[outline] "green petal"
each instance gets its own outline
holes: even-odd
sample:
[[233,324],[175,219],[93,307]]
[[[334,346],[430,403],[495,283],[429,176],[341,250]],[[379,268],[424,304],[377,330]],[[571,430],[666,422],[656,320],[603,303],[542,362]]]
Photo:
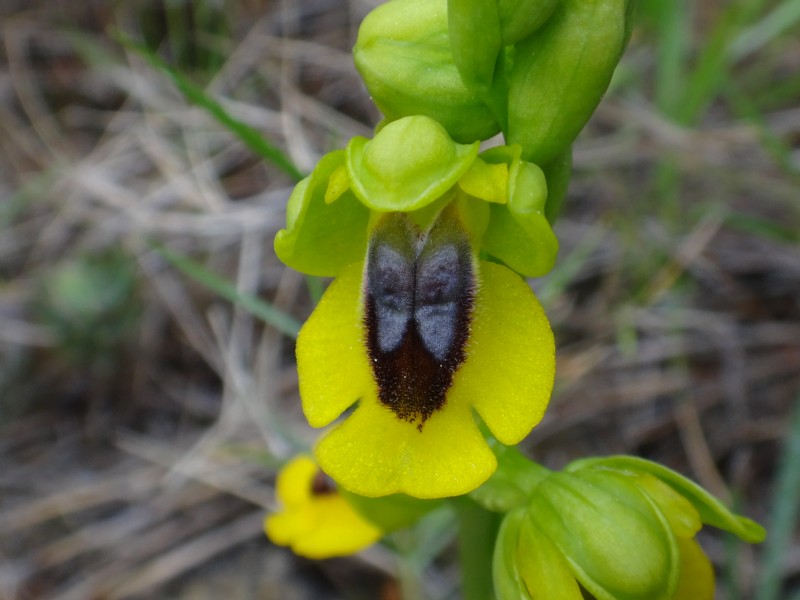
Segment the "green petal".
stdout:
[[326,193],[330,176],[344,163],[345,154],[342,149],[323,156],[311,175],[299,183],[292,192],[287,205],[287,228],[279,231],[275,238],[274,245],[277,256],[287,265],[304,273],[320,276],[334,276],[346,265],[362,259],[366,249],[366,236],[369,210],[358,201],[351,191],[344,191],[333,203],[326,203]]
[[558,242],[543,214],[520,215],[516,218],[510,209],[505,206],[493,204],[491,208],[490,224],[482,243],[485,250],[517,272],[528,277],[537,277],[548,273],[553,267],[558,249]]
[[455,144],[440,124],[428,117],[412,116],[389,123],[380,130],[372,140],[360,137],[353,138],[347,146],[347,166],[354,192],[366,206],[381,212],[397,211],[406,212],[417,210],[431,203],[448,191],[468,169],[478,153],[478,142],[469,145]]
[[540,276],[550,271],[554,264],[558,249],[558,242],[545,215],[545,206],[547,198],[547,184],[543,171],[536,165],[520,159],[521,147],[514,145],[493,148],[483,153],[480,158],[491,164],[508,163],[508,202],[504,205],[492,204],[490,223],[482,242],[483,248],[517,272],[530,277]]
[[472,196],[488,202],[503,204],[507,203],[509,170],[506,163],[488,163],[477,157],[467,171],[458,182],[459,187],[466,193]]
[[648,473],[660,479],[686,498],[699,512],[702,522],[727,531],[750,543],[759,543],[765,538],[766,532],[759,524],[747,518],[735,514],[700,486],[687,478],[659,464],[633,456],[613,456],[613,457],[585,459],[571,463],[568,469],[574,471],[594,465],[623,470],[635,473]]
[[533,600],[582,600],[583,596],[568,563],[559,549],[548,540],[527,518],[521,525],[518,556],[519,569],[528,591]]
[[480,286],[477,293],[470,336],[467,347],[468,357],[456,374],[447,402],[456,401],[473,405],[496,438],[504,444],[515,444],[522,440],[541,419],[547,406],[553,385],[555,369],[555,348],[553,335],[543,310],[525,281],[503,266],[481,261],[480,266]]
[[359,398],[374,387],[365,347],[362,339],[361,298],[362,262],[347,266],[326,291],[317,307],[306,322],[298,335],[296,350],[300,394],[305,415],[312,427],[321,427],[330,423]]
[[390,410],[381,405],[374,393],[363,398],[356,410],[339,425],[320,440],[316,448],[316,455],[321,468],[341,486],[360,495],[374,497],[397,493],[402,493],[419,498],[436,498],[460,495],[471,491],[484,482],[496,468],[496,460],[479,431],[468,406],[450,401],[426,421],[420,432],[416,424],[398,419]]

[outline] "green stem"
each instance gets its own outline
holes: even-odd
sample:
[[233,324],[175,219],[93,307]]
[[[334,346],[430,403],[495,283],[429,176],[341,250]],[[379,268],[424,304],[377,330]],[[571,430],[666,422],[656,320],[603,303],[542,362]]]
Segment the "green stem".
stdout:
[[494,547],[502,516],[501,514],[488,511],[467,496],[463,496],[452,500],[459,526],[459,557],[462,575],[462,597],[466,600],[490,600],[494,598],[492,566]]

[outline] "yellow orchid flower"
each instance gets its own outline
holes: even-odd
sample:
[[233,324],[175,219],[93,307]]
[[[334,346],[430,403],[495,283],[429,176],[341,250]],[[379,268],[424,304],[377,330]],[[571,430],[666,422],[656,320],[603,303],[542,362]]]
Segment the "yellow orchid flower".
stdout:
[[297,345],[299,383],[304,412],[312,427],[328,426],[357,402],[357,407],[319,441],[315,454],[322,469],[348,491],[371,497],[402,493],[422,499],[461,495],[478,487],[495,471],[497,460],[487,444],[476,419],[475,412],[496,439],[505,444],[517,444],[542,418],[554,383],[554,339],[543,310],[526,282],[506,267],[477,259],[475,245],[457,217],[445,210],[428,231],[420,231],[412,219],[402,212],[384,215],[373,228],[366,260],[343,268],[299,334]]
[[264,523],[265,532],[272,542],[278,545],[290,547],[296,554],[315,559],[319,559],[352,554],[375,543],[382,535],[382,530],[359,515],[337,490],[335,484],[323,474],[311,457],[302,454],[289,462],[280,472],[277,479],[276,494],[282,507],[280,511],[267,516]]

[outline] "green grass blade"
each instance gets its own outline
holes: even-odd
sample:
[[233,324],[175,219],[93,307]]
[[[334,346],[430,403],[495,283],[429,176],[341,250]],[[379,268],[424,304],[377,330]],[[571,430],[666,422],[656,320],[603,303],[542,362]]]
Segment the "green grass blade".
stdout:
[[231,130],[244,144],[261,157],[271,162],[298,182],[304,176],[285,154],[278,148],[269,143],[258,131],[229,114],[225,108],[182,74],[171,67],[163,60],[144,45],[126,36],[120,34],[116,37],[124,46],[134,51],[146,60],[152,67],[168,76],[184,96],[192,103],[204,109],[221,124]]
[[691,33],[689,29],[689,10],[686,0],[659,0],[650,7],[658,30],[659,43],[657,47],[656,78],[656,104],[664,114],[671,117],[675,115],[685,94],[686,66],[690,43]]
[[680,123],[689,125],[697,122],[713,100],[720,92],[724,83],[730,77],[727,58],[729,45],[736,32],[740,30],[743,11],[738,3],[731,3],[722,13],[707,36],[707,40],[699,50],[699,54],[695,66],[688,75],[688,81],[686,85],[686,92],[677,108],[676,117]]
[[760,584],[755,600],[778,600],[782,582],[782,569],[783,559],[789,552],[796,526],[800,518],[800,397],[798,395],[789,431],[784,441],[783,453],[776,479],[773,504],[771,513],[772,517],[767,538]]
[[800,231],[793,227],[780,225],[774,221],[738,212],[731,212],[725,218],[726,225],[752,235],[756,235],[771,240],[788,243],[796,243],[800,242]]
[[171,264],[196,281],[228,300],[237,304],[258,318],[290,337],[296,337],[300,329],[300,324],[297,320],[264,301],[252,295],[241,292],[233,284],[210,271],[196,262],[161,246],[155,246],[154,249]]
[[777,6],[757,23],[741,32],[729,48],[731,60],[737,61],[759,50],[767,45],[784,33],[795,27],[800,20],[800,0],[786,0]]

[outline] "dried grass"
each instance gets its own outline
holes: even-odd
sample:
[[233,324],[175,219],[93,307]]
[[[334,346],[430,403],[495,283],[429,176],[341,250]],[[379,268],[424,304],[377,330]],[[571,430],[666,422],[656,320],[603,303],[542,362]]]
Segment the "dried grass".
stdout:
[[[167,81],[106,37],[109,23],[134,33],[142,24],[135,8],[52,8],[45,2],[3,16],[0,74],[0,312],[0,597],[53,599],[203,597],[201,589],[218,589],[231,598],[350,597],[355,582],[341,573],[379,573],[374,588],[391,597],[391,561],[383,548],[312,571],[269,546],[259,530],[263,512],[271,507],[275,464],[314,438],[299,413],[291,341],[184,277],[153,250],[153,241],[196,259],[249,294],[256,294],[301,320],[312,308],[302,277],[283,268],[271,252],[272,235],[282,226],[291,181],[250,155],[237,140],[199,109],[188,106]],[[762,522],[768,515],[771,479],[787,413],[800,386],[800,251],[797,244],[732,228],[730,214],[742,212],[798,230],[797,179],[779,169],[764,150],[758,129],[726,113],[696,130],[677,127],[642,98],[611,96],[575,149],[576,170],[566,214],[557,228],[563,247],[559,271],[537,283],[559,339],[559,380],[551,410],[529,441],[531,452],[551,467],[588,453],[639,453],[683,471]],[[303,170],[353,135],[367,135],[376,116],[351,66],[348,49],[365,2],[237,4],[230,37],[216,40],[226,59],[207,86],[233,114],[282,147]],[[65,357],[59,338],[36,310],[42,279],[65,264],[120,248],[134,266],[140,310],[135,330],[122,338],[109,370]],[[666,219],[653,189],[654,173],[667,155],[685,178],[675,220]],[[764,115],[772,135],[795,141],[800,128],[797,109],[789,107]],[[747,551],[737,565],[742,590],[753,589],[757,555]],[[786,579],[800,581],[800,551],[795,547],[785,564]],[[709,538],[707,547],[720,568],[729,560],[720,542]],[[452,569],[430,575],[438,590],[452,589]],[[214,564],[241,576],[239,584],[220,583]],[[632,50],[638,59],[649,51],[643,43]]]

